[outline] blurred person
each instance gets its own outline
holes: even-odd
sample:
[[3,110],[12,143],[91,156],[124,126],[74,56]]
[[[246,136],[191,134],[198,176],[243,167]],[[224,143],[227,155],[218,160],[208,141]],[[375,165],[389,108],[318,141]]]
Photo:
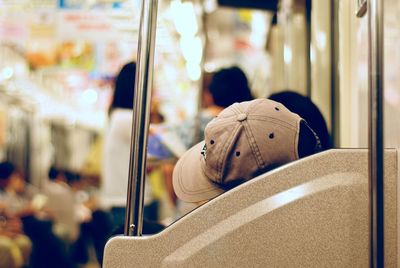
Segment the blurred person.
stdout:
[[23,233],[28,236],[32,244],[32,253],[29,260],[30,267],[61,267],[70,268],[74,266],[70,261],[63,243],[53,232],[52,227],[53,224],[50,211],[46,207],[47,197],[42,194],[31,185],[27,183],[19,171],[18,171],[11,162],[0,163],[0,189],[1,187],[0,201],[3,205],[6,217],[18,219],[21,223]]
[[15,214],[18,214],[18,216],[24,215],[33,212],[32,202],[34,197],[39,193],[38,189],[31,185],[26,182],[22,175],[11,162],[4,162],[0,164],[0,171],[1,173],[0,178],[1,201],[8,206],[7,207],[8,212]]
[[204,131],[205,139],[188,150],[178,161],[173,171],[173,184],[174,190],[178,197],[187,202],[191,202],[197,205],[207,201],[257,176],[277,167],[321,151],[320,139],[308,125],[307,122],[298,115],[288,110],[283,104],[267,99],[256,99],[251,101],[236,103],[226,108],[214,119],[208,124]]
[[[175,155],[179,156],[199,140],[204,139],[203,132],[206,125],[225,108],[234,103],[239,102],[248,101],[253,99],[252,93],[246,76],[242,69],[237,66],[233,66],[225,68],[221,68],[212,75],[209,83],[203,92],[203,97],[205,106],[199,112],[196,118],[189,118],[178,124],[170,125],[165,125],[161,124],[160,127],[151,126],[151,133],[159,134],[163,142]],[[169,139],[170,135],[174,135],[174,139]],[[196,123],[198,123],[198,126],[196,130]],[[175,143],[180,141],[180,144]]]
[[302,117],[316,133],[320,139],[322,150],[326,150],[332,148],[330,137],[326,122],[323,116],[318,107],[314,104],[310,98],[302,95],[296,92],[289,90],[278,92],[270,95],[268,98],[269,99],[282,103],[286,108]]
[[163,123],[165,119],[163,115],[161,114],[160,109],[160,103],[157,101],[153,99],[151,101],[150,118],[150,123],[153,124],[158,124]]
[[[84,263],[88,260],[88,245],[92,243],[95,249],[97,259],[100,264],[102,263],[104,247],[107,241],[111,236],[119,234],[123,228],[125,220],[125,216],[129,168],[131,137],[131,132],[133,116],[134,86],[135,84],[136,62],[129,62],[122,67],[115,79],[114,90],[111,103],[108,112],[109,115],[107,128],[104,135],[100,190],[98,196],[97,204],[91,204],[92,214],[90,219],[80,225],[80,235],[78,239],[74,244],[73,257],[77,262]],[[150,224],[157,220],[158,210],[158,205],[152,194],[152,190],[147,179],[144,201],[144,219],[143,234],[150,234],[158,231],[164,227],[154,222],[158,229],[153,228],[149,228]]]
[[[106,209],[110,210],[114,222],[114,226],[118,226],[124,223],[125,219],[125,211],[129,170],[130,149],[131,139],[131,132],[133,116],[134,86],[135,82],[136,62],[129,62],[122,67],[115,80],[115,87],[113,97],[109,111],[109,123],[104,138],[103,164],[100,197],[101,206]],[[151,187],[146,184],[145,201],[145,218],[149,212],[149,208],[156,209],[152,203]]]
[[[147,145],[146,179],[151,187],[153,197],[157,205],[157,209],[152,210],[154,214],[152,215],[148,215],[148,218],[153,220],[160,221],[164,216],[170,210],[169,197],[166,195],[167,193],[164,182],[164,175],[163,171],[164,167],[167,163],[166,161],[158,161],[161,159],[169,159],[173,157],[172,153],[163,145],[161,141],[157,136],[153,135],[149,135]],[[164,123],[164,116],[160,113],[159,102],[152,98],[151,102],[150,117],[150,124],[154,126]]]
[[64,241],[69,244],[77,239],[79,232],[78,218],[75,212],[77,206],[76,201],[75,194],[70,185],[69,182],[74,175],[72,172],[61,170],[53,166],[49,168],[48,179],[43,187],[43,192],[47,198],[47,208],[51,211],[54,221],[53,232],[57,235]]
[[[211,94],[212,102],[209,108],[216,107],[221,107],[225,108],[236,102],[240,102],[252,100],[254,98],[249,87],[248,80],[245,74],[242,69],[237,66],[233,66],[228,68],[223,68],[217,71],[212,77],[208,88]],[[218,110],[222,110],[221,108]]]
[[27,267],[29,263],[30,256],[32,251],[32,243],[30,239],[23,233],[21,221],[17,217],[9,216],[5,212],[1,212],[0,219],[1,224],[0,229],[0,267],[15,268],[23,267]]
[[[242,69],[237,66],[232,66],[225,68],[221,68],[211,76],[209,83],[206,86],[203,95],[205,107],[199,113],[197,118],[190,118],[177,125],[162,125],[158,127],[151,126],[151,131],[152,135],[159,135],[164,145],[173,152],[176,157],[180,156],[199,140],[204,139],[204,130],[207,124],[214,118],[224,109],[234,103],[253,100],[253,96],[246,76]],[[194,208],[191,204],[186,203],[181,200],[178,203],[172,184],[172,173],[175,165],[172,163],[164,166],[165,182],[172,203],[178,206],[178,214],[176,217],[186,213]]]
[[14,172],[15,168],[10,162],[2,162],[0,165],[0,267],[4,267],[17,268],[27,266],[29,263],[30,256],[32,251],[32,241],[24,234],[21,220],[17,217],[11,214],[8,210],[8,205],[4,198],[6,194],[5,191],[10,178]]

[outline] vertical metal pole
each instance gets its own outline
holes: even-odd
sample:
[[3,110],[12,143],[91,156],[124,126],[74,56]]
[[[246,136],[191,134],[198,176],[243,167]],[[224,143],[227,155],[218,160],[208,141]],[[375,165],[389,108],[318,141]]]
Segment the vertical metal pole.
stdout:
[[340,84],[340,78],[338,69],[339,63],[339,0],[330,0],[330,7],[331,25],[330,29],[331,41],[331,45],[330,49],[331,55],[331,70],[330,74],[331,86],[331,103],[330,115],[331,121],[331,130],[330,145],[333,147],[339,146],[340,142],[340,94],[339,90]]
[[305,7],[306,27],[306,92],[307,96],[311,98],[312,91],[311,86],[312,86],[311,82],[311,78],[312,74],[311,73],[312,70],[311,65],[312,67],[311,60],[311,38],[312,8],[312,0],[306,0],[305,3]]
[[383,77],[383,4],[383,0],[368,0],[368,17],[369,29],[368,27],[369,41],[369,173],[370,207],[370,267],[384,267],[384,178],[383,169],[384,165],[383,152],[384,148],[383,133]]
[[130,156],[128,189],[124,233],[128,236],[141,236],[142,232],[143,218],[144,186],[146,171],[147,141],[149,125],[151,93],[152,88],[153,68],[155,37],[157,17],[157,0],[144,0],[142,3],[138,50],[135,90],[132,129],[132,135]]

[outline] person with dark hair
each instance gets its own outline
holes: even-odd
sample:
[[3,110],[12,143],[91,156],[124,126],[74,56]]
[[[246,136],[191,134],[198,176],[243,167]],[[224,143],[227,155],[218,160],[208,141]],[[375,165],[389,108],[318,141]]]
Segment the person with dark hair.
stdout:
[[322,150],[326,150],[332,148],[329,132],[324,118],[318,107],[314,104],[310,98],[293,91],[287,90],[272,94],[267,98],[279,102],[286,106],[290,111],[295,113],[302,117],[316,133],[320,139]]
[[136,62],[129,62],[122,67],[117,76],[115,80],[115,84],[114,91],[111,104],[109,108],[109,114],[115,109],[119,108],[120,109],[133,109],[134,93],[134,85],[136,70]]
[[8,162],[1,162],[0,165],[0,190],[3,191],[5,190],[9,182],[11,175],[14,173],[15,169],[14,165],[12,163]]
[[225,108],[232,104],[236,102],[249,101],[253,99],[246,75],[237,65],[232,67],[226,68],[221,69],[214,74],[210,83],[208,87],[213,99],[214,105]]
[[76,214],[76,201],[75,194],[71,188],[69,176],[72,176],[74,173],[56,168],[53,166],[49,168],[48,177],[48,181],[45,182],[43,186],[43,192],[47,198],[47,207],[51,212],[54,223],[53,230],[55,234],[67,244],[69,244],[76,240],[79,234],[79,223]]
[[53,166],[52,165],[49,169],[48,174],[48,178],[51,180],[56,180],[57,178],[58,176],[59,178],[60,171],[56,168]]
[[[92,213],[91,218],[80,225],[80,236],[74,244],[72,251],[72,257],[76,262],[83,263],[88,260],[88,244],[91,240],[95,249],[98,262],[102,263],[104,247],[108,239],[114,235],[120,234],[119,232],[123,229],[125,218],[130,153],[131,133],[133,114],[134,91],[136,68],[136,62],[129,62],[122,67],[115,78],[114,90],[111,103],[108,112],[109,115],[107,128],[104,135],[100,191],[97,200],[91,207]],[[164,226],[154,222],[158,229],[148,227],[153,225],[153,221],[157,221],[158,209],[158,203],[153,199],[151,186],[146,179],[146,185],[144,203],[144,221],[143,234],[150,234],[162,230]]]
[[0,231],[0,267],[21,267],[28,264],[32,249],[32,242],[23,232],[21,219],[10,214],[8,210],[8,203],[4,200],[6,188],[12,179],[11,178],[16,170],[14,166],[11,162],[2,162],[0,165],[0,222],[1,226]]
[[61,267],[70,268],[74,267],[73,263],[70,261],[63,243],[53,232],[53,224],[51,212],[48,209],[47,196],[43,195],[31,185],[27,183],[18,170],[14,167],[12,163],[7,162],[0,165],[0,179],[5,182],[0,195],[0,203],[4,204],[7,217],[17,218],[21,221],[23,233],[28,236],[32,244],[32,253],[29,260],[29,267]]
[[220,111],[234,103],[238,102],[249,101],[253,99],[252,93],[245,73],[237,66],[233,66],[226,68],[222,68],[217,71],[211,76],[211,80],[205,90],[203,98],[207,100],[207,106],[200,110],[196,118],[189,118],[176,125],[161,125],[157,128],[153,128],[154,132],[159,135],[163,143],[168,148],[178,157],[182,155],[185,151],[198,141],[204,138],[203,132],[207,123],[213,119]]
[[[104,141],[104,148],[100,197],[101,207],[107,210],[110,210],[116,226],[124,223],[125,217],[125,211],[129,170],[130,147],[131,139],[131,131],[133,116],[134,86],[135,82],[136,62],[129,62],[123,66],[117,75],[115,81],[115,87],[111,104],[109,111],[109,119],[108,128],[105,134]],[[152,204],[151,188],[146,184],[145,206]],[[145,209],[145,215],[149,210]]]
[[33,186],[27,183],[21,172],[15,167],[13,163],[9,162],[0,163],[0,190],[2,194],[0,200],[8,205],[8,211],[20,215],[25,214],[25,211],[31,213],[31,203],[34,197],[39,194],[39,191]]
[[[211,76],[211,80],[206,88],[203,97],[207,100],[207,106],[200,110],[196,118],[190,118],[177,125],[162,125],[157,128],[153,128],[153,135],[158,135],[163,144],[178,158],[188,149],[200,140],[204,138],[204,130],[207,124],[223,110],[234,103],[248,101],[254,99],[245,74],[238,66],[232,66],[227,68],[221,68]],[[192,205],[186,203],[178,202],[172,186],[172,175],[174,164],[171,163],[164,166],[165,181],[166,187],[172,203],[178,205],[178,217],[194,208]]]

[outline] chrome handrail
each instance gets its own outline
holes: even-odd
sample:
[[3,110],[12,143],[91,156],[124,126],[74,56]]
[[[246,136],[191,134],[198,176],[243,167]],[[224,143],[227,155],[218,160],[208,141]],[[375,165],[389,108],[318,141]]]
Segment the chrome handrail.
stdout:
[[369,0],[367,10],[368,14],[369,66],[369,178],[370,210],[370,267],[384,267],[384,154],[383,103],[384,90],[383,83],[384,76],[383,69],[383,59],[384,55],[383,38],[383,0]]
[[138,47],[137,66],[136,73],[132,130],[131,149],[130,153],[129,174],[125,222],[124,234],[128,236],[141,236],[142,234],[145,184],[147,147],[147,141],[149,125],[151,93],[152,89],[154,53],[155,38],[157,19],[157,0],[142,0],[140,25],[139,32]]

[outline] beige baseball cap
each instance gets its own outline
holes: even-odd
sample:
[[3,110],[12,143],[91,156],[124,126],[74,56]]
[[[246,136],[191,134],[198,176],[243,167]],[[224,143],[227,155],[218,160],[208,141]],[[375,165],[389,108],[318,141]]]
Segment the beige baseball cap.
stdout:
[[[300,116],[289,111],[286,107],[279,103],[268,99],[256,99],[251,101],[236,103],[226,108],[205,127],[205,140],[192,147],[178,160],[173,173],[173,185],[176,195],[181,199],[187,202],[199,202],[214,198],[223,192],[253,178],[257,175],[274,167],[279,166],[299,158],[298,147],[301,122],[305,122]],[[319,142],[318,137],[312,132],[315,137],[313,147]]]

